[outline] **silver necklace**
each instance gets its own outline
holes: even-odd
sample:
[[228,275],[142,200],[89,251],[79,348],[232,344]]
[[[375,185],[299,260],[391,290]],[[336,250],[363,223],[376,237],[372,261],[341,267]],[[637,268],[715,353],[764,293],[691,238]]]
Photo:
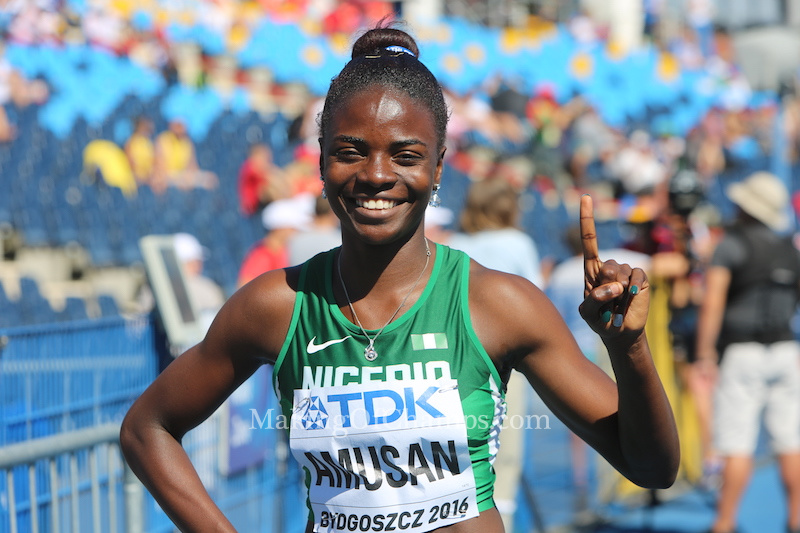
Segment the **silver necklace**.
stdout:
[[394,319],[404,306],[423,276],[428,266],[431,254],[428,243],[427,238],[425,238],[426,259],[425,264],[418,277],[405,297],[386,323],[378,330],[374,337],[370,337],[367,333],[357,315],[348,293],[347,289],[342,277],[341,270],[341,250],[337,259],[337,271],[339,279],[349,307],[354,319],[364,335],[369,341],[364,351],[365,358],[369,361],[373,361],[379,356],[373,344],[384,330]]

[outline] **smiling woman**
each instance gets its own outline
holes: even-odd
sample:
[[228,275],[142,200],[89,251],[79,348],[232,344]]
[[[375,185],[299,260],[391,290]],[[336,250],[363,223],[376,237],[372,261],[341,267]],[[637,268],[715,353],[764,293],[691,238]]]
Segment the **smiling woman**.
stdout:
[[424,213],[441,179],[447,112],[439,84],[418,58],[417,43],[402,30],[380,26],[363,34],[354,44],[352,59],[332,82],[320,120],[320,169],[328,199],[341,224],[343,244],[298,266],[265,273],[241,288],[222,308],[203,341],[176,359],[133,405],[122,427],[121,441],[127,461],[181,530],[234,530],[207,494],[179,442],[185,432],[197,425],[262,364],[274,363],[274,387],[288,425],[291,452],[307,472],[308,531],[429,531],[447,526],[453,533],[502,533],[503,523],[493,501],[497,441],[505,412],[505,389],[511,369],[519,370],[556,414],[632,481],[647,487],[667,487],[674,481],[678,462],[678,443],[672,413],[654,367],[644,332],[650,290],[643,270],[598,259],[591,198],[581,199],[581,227],[584,245],[586,297],[580,313],[608,346],[616,381],[585,359],[562,319],[544,294],[529,280],[485,268],[463,253],[428,241],[424,233]]
[[[374,244],[407,241],[419,229],[433,186],[440,181],[444,151],[436,137],[433,121],[427,108],[404,93],[392,88],[373,87],[354,94],[344,103],[357,101],[357,105],[344,105],[331,118],[321,136],[321,168],[325,189],[334,211],[342,222],[343,237],[363,240]],[[425,258],[420,248],[419,259]]]

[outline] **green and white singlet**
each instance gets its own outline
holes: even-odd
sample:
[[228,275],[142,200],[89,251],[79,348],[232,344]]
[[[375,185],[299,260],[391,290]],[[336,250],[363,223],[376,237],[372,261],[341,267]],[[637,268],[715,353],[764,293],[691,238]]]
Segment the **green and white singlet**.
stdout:
[[[428,531],[476,516],[479,512],[493,507],[494,461],[500,429],[505,413],[504,391],[500,376],[472,328],[468,304],[469,257],[439,244],[430,280],[415,305],[386,327],[374,343],[379,357],[369,362],[363,354],[369,340],[339,309],[333,295],[334,264],[338,248],[314,257],[302,266],[291,326],[273,372],[274,385],[284,415],[290,422],[290,444],[293,454],[305,470],[314,531]],[[367,331],[373,338],[378,330]]]

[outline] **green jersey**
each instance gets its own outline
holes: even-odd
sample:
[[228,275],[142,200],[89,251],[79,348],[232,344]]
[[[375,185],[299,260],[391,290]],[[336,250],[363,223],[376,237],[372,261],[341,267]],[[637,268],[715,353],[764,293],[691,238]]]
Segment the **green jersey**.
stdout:
[[[494,461],[500,429],[506,411],[501,378],[472,327],[468,303],[469,258],[463,253],[439,244],[430,279],[416,303],[384,328],[373,344],[379,357],[369,362],[364,353],[370,339],[341,312],[333,296],[334,266],[338,248],[318,255],[303,265],[290,329],[273,371],[274,386],[284,415],[289,421],[292,452],[304,467],[315,530],[339,531],[358,526],[377,532],[403,526],[410,531],[428,531],[472,516],[493,506]],[[372,339],[378,330],[366,330]],[[347,511],[362,505],[362,511]]]

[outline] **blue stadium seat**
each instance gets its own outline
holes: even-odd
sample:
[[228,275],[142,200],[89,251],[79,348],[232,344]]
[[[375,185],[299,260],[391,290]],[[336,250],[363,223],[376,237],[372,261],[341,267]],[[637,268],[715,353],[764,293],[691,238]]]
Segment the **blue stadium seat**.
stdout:
[[75,297],[67,297],[65,300],[65,308],[58,313],[58,321],[65,322],[83,320],[88,320],[88,315],[85,301],[81,298]]
[[118,307],[117,303],[113,296],[106,294],[100,294],[97,298],[98,305],[100,310],[101,317],[112,317],[120,315],[120,311]]
[[56,315],[49,303],[42,295],[39,289],[38,283],[33,278],[25,277],[19,279],[21,296],[19,301],[22,320],[23,324],[36,324],[47,323],[56,321]]
[[56,203],[53,210],[51,219],[54,226],[55,242],[59,245],[64,246],[78,241],[79,237],[79,232],[76,218],[74,208],[70,205],[62,201]]
[[9,298],[2,283],[0,283],[0,327],[13,327],[21,325],[24,323],[21,306],[18,302]]
[[15,225],[22,231],[24,241],[27,246],[36,247],[46,246],[50,243],[48,235],[48,230],[43,211],[39,205],[29,204],[16,211]]

